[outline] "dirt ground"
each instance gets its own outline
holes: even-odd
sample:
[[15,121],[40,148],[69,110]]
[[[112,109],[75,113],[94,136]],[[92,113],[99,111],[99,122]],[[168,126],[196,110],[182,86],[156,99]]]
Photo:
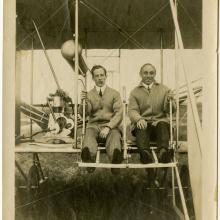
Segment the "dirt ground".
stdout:
[[[21,175],[16,168],[16,180],[15,184],[16,190],[15,200],[16,214],[16,220],[70,220],[74,219],[81,220],[143,220],[147,219],[154,220],[174,220],[179,219],[171,208],[172,200],[171,181],[170,170],[168,174],[164,187],[158,188],[153,187],[149,184],[147,171],[138,169],[127,169],[121,170],[120,175],[114,176],[109,169],[97,169],[94,173],[90,174],[86,173],[84,169],[76,167],[77,156],[72,154],[50,153],[39,154],[39,156],[44,173],[49,179],[39,187],[38,191],[34,189],[30,191],[19,186],[25,185]],[[32,163],[33,154],[27,154],[17,153],[16,160],[20,165],[27,175]],[[179,155],[180,167],[180,173],[184,187],[189,187],[186,168],[187,162],[186,154]],[[184,190],[185,193],[190,219],[194,219],[192,200],[190,188]],[[132,162],[139,162],[138,155],[134,155]],[[178,193],[176,189],[177,201],[180,205]]]

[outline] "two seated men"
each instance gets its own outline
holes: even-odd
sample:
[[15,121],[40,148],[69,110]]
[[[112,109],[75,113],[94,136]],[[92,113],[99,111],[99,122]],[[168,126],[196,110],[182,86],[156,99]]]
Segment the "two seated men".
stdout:
[[[159,162],[165,163],[170,161],[168,148],[169,144],[169,120],[167,116],[169,112],[169,99],[173,98],[173,95],[167,87],[155,81],[156,71],[155,67],[151,64],[147,63],[142,66],[139,74],[141,78],[140,84],[132,90],[129,98],[128,109],[128,114],[132,124],[132,131],[136,139],[136,144],[140,153],[140,161],[145,164],[153,162],[152,154],[150,152],[150,142],[152,135],[156,140],[157,146],[159,150],[158,153]],[[123,110],[122,103],[119,92],[107,86],[106,81],[107,76],[105,68],[99,65],[93,67],[91,71],[93,79],[95,83],[95,88],[88,92],[82,91],[81,96],[81,100],[85,100],[86,106],[86,116],[89,116],[89,120],[87,125],[86,130],[81,157],[83,162],[95,162],[96,155],[99,141],[105,140],[106,151],[111,163],[118,164],[122,162],[123,158],[121,148],[121,133],[119,126],[121,123]],[[79,113],[82,115],[83,110],[82,103],[79,108]],[[174,101],[172,108],[175,109]]]

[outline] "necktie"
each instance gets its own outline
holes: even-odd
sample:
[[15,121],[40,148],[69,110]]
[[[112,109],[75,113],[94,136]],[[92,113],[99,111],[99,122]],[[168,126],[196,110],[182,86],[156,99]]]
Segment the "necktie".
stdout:
[[102,90],[100,88],[99,95],[101,98],[103,94],[102,95]]
[[150,94],[151,90],[149,86],[148,87],[147,89]]

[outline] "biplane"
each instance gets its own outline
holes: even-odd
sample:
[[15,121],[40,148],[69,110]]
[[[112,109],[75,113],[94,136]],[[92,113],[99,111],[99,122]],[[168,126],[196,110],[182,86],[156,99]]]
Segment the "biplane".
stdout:
[[[121,80],[119,89],[123,98],[123,110],[122,137],[124,162],[120,164],[103,163],[101,159],[101,153],[105,153],[105,146],[99,145],[95,163],[86,163],[79,160],[75,162],[78,167],[83,167],[129,169],[161,169],[166,170],[170,168],[172,172],[173,205],[174,209],[181,219],[190,219],[185,201],[176,154],[181,151],[186,151],[186,141],[179,140],[180,126],[180,106],[188,100],[192,109],[194,122],[199,140],[201,141],[201,124],[198,112],[196,99],[200,97],[202,92],[202,87],[195,84],[201,79],[193,81],[185,68],[186,62],[183,52],[185,48],[197,49],[202,47],[201,27],[202,23],[201,14],[201,1],[197,0],[193,2],[187,1],[159,0],[155,1],[119,1],[115,2],[110,0],[102,2],[98,0],[75,0],[62,3],[55,1],[58,6],[51,17],[47,18],[48,15],[44,9],[39,13],[39,4],[33,1],[27,2],[17,1],[17,14],[18,18],[17,25],[17,50],[29,49],[33,50],[42,49],[56,86],[56,92],[48,95],[44,104],[33,104],[33,91],[32,94],[31,103],[22,102],[17,98],[16,108],[17,116],[15,153],[33,153],[33,164],[27,177],[17,161],[16,166],[25,180],[27,189],[38,188],[47,178],[43,173],[38,155],[40,153],[72,153],[80,156],[86,126],[85,103],[83,105],[83,118],[78,115],[78,96],[80,84],[86,91],[90,72],[87,53],[91,49],[114,49],[119,51],[119,56],[122,50],[131,49],[157,49],[160,65],[160,81],[164,83],[164,49],[172,49],[178,57],[174,59],[173,64],[175,75],[170,77],[175,79],[175,100],[178,104],[176,115],[174,115],[171,107],[169,112],[170,124],[170,148],[174,153],[170,163],[159,163],[157,155],[157,146],[152,141],[151,152],[155,162],[149,164],[133,163],[131,159],[133,153],[139,152],[134,141],[128,139],[127,93],[126,85]],[[72,81],[74,85],[73,97],[67,94],[62,86],[47,51],[52,48],[59,48],[62,55],[72,69]],[[30,135],[26,137],[20,135],[20,112],[30,119]],[[180,63],[183,68],[183,73],[186,80],[186,85],[179,85],[177,67]],[[181,202],[181,210],[176,206],[175,195],[175,180],[179,191]],[[51,37],[57,31],[56,27],[61,29],[62,34],[55,43]],[[25,5],[35,8],[26,11],[28,19],[24,15]],[[33,132],[33,124],[40,126],[40,131]],[[24,39],[23,35],[25,31],[29,33]],[[54,19],[58,13],[60,19]],[[33,80],[33,63],[32,68],[32,80]],[[112,55],[108,54],[106,59]],[[33,90],[32,82],[31,90]],[[164,177],[166,178],[166,171]]]

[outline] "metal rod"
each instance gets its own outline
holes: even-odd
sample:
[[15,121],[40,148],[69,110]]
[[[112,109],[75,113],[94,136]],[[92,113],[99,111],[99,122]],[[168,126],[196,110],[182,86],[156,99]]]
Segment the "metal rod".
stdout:
[[[202,129],[196,104],[195,96],[194,96],[190,78],[189,74],[185,71],[185,64],[183,56],[180,54],[181,55],[181,59],[184,71],[185,78],[187,83],[188,90],[190,103],[192,109],[193,117],[196,129],[197,137],[198,137],[200,154],[202,157],[202,152],[201,148],[202,144]],[[179,46],[180,50],[184,50],[184,47],[181,34],[179,25],[176,12],[174,2],[173,4],[173,0],[169,0],[174,23],[178,41]]]
[[[86,102],[87,101],[83,100],[83,116],[82,133],[81,148],[82,148],[83,141],[85,136],[86,124]],[[85,29],[85,53],[86,59],[88,55],[87,52],[87,29]],[[87,74],[86,72],[84,79],[85,84],[84,85],[84,91],[87,91]]]
[[118,61],[118,67],[119,81],[119,91],[121,88],[121,80],[122,82],[121,77],[121,50],[119,47]]
[[[86,124],[85,125],[86,117],[86,102],[84,98],[83,103],[83,117],[82,132],[82,142],[85,136]],[[87,91],[87,75],[86,73],[85,80],[85,86],[84,90]]]
[[75,0],[75,71],[74,88],[75,92],[74,93],[74,121],[75,125],[74,134],[75,146],[73,147],[77,148],[77,133],[78,111],[78,84],[79,66],[79,62],[78,45],[78,13],[79,7],[78,2],[79,4],[78,0]]
[[32,114],[37,116],[40,117],[42,117],[40,118],[48,121],[50,119],[45,117],[44,116],[33,111],[29,109],[24,106],[20,106],[20,109],[22,109],[29,112],[29,113],[33,113]]
[[43,124],[47,124],[41,120],[35,119],[34,117],[28,116],[26,116],[34,121],[36,121]]
[[127,144],[127,139],[126,124],[126,88],[127,87],[123,86],[123,146],[124,144],[123,149],[123,155],[124,159],[128,159],[128,155],[127,153],[128,149]]
[[174,169],[175,168],[171,168],[171,172],[172,184],[172,188],[173,202],[173,206],[177,205],[176,204],[176,200],[175,189],[175,181],[174,174],[175,176]]
[[36,25],[33,19],[32,21],[38,36],[43,49],[45,55],[49,65],[51,71],[57,86],[60,91],[61,87],[60,86],[54,70],[48,55],[43,42],[41,38],[40,34]]

